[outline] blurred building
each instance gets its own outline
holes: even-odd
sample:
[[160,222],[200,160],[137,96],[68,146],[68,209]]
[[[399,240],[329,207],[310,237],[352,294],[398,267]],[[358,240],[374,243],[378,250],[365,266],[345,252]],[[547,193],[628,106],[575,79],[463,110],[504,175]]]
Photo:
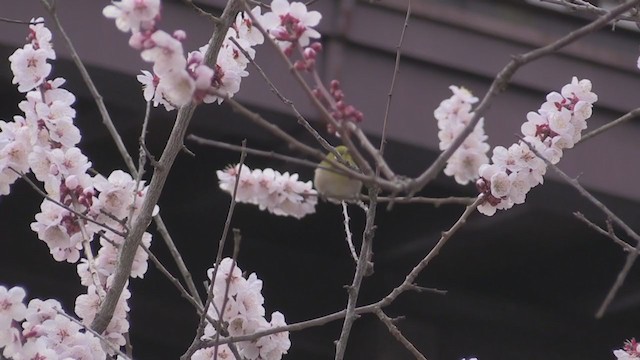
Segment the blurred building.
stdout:
[[[609,359],[625,339],[640,335],[640,273],[635,266],[604,318],[597,320],[593,317],[628,255],[616,244],[588,228],[573,215],[576,210],[602,226],[607,218],[551,173],[543,185],[530,191],[526,204],[488,217],[476,213],[418,278],[418,285],[448,290],[448,294],[406,293],[387,309],[390,316],[404,316],[397,326],[430,360],[445,360],[476,356],[480,359]],[[462,85],[482,98],[493,78],[512,56],[546,44],[588,23],[594,16],[541,5],[538,1],[415,0],[402,47],[402,58],[391,103],[386,156],[394,171],[412,177],[426,169],[438,153],[437,127],[432,112],[449,95],[448,85]],[[315,213],[299,221],[267,214],[249,205],[238,205],[231,225],[243,232],[239,263],[242,269],[256,273],[263,281],[267,312],[281,310],[290,324],[344,309],[348,297],[343,286],[351,283],[354,267],[345,242],[340,206],[322,202]],[[484,116],[491,146],[512,144],[528,112],[537,110],[548,92],[558,90],[574,76],[590,79],[599,98],[588,126],[594,130],[638,106],[638,33],[635,27],[621,24],[597,32],[554,54],[522,68]],[[324,80],[340,79],[348,100],[366,114],[362,126],[376,144],[379,140],[398,45],[407,9],[407,0],[353,1],[322,0],[309,5],[322,13],[323,52],[320,67]],[[213,261],[230,199],[218,189],[215,171],[237,161],[240,154],[185,142],[194,155],[180,154],[159,203],[162,214],[199,287]],[[90,71],[131,153],[135,155],[145,104],[135,75],[148,67],[127,44],[128,37],[100,14],[107,1],[57,0],[57,9],[63,25]],[[62,299],[70,311],[75,297],[83,291],[75,279],[75,266],[54,261],[29,227],[42,199],[20,180],[11,194],[0,199],[1,238],[4,245],[0,255],[0,284],[25,286],[30,297]],[[396,204],[391,211],[380,205],[374,248],[375,273],[365,279],[359,304],[375,302],[399,284],[464,210],[460,205],[433,206]],[[567,151],[559,166],[580,181],[633,228],[639,230],[640,126],[632,120]],[[197,318],[189,304],[153,266],[143,280],[132,280],[131,333],[136,359],[175,359],[192,341]],[[53,74],[68,79],[67,86],[77,97],[77,122],[84,135],[81,145],[97,170],[106,174],[124,166],[58,31],[53,32],[58,57]],[[223,105],[199,106],[188,133],[236,144],[246,138],[249,147],[295,155],[287,145]],[[313,144],[311,136],[297,124],[287,106],[280,102],[252,67],[236,98],[300,140]],[[347,359],[412,359],[374,315],[365,315],[357,321],[349,345]],[[6,121],[19,112],[20,95],[11,83],[8,56],[24,42],[26,26],[0,22],[0,118]],[[292,346],[288,359],[332,359],[341,321],[291,334]],[[213,26],[180,1],[164,1],[161,26],[167,30],[184,29],[188,35],[186,48],[196,49],[207,41]],[[277,86],[311,120],[319,118],[272,48],[261,46],[256,59]],[[159,157],[176,114],[153,110],[147,141],[151,152]],[[21,20],[47,15],[37,0],[4,0],[0,16]],[[419,194],[426,196],[475,196],[474,186],[462,187],[443,175]],[[313,168],[251,156],[245,162],[253,168],[269,167],[300,174],[301,179],[312,179]],[[158,236],[151,249],[177,274],[164,244]],[[364,218],[361,210],[352,207],[352,228],[358,244]],[[215,13],[224,5],[220,0],[195,1]]]

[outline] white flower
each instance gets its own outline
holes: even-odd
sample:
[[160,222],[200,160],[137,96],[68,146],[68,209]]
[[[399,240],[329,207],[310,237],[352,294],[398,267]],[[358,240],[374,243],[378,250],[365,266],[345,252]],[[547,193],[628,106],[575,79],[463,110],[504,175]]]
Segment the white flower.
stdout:
[[591,92],[592,88],[592,84],[590,80],[586,79],[579,80],[574,76],[571,83],[564,86],[561,91],[562,96],[566,98],[577,98],[578,100],[585,101],[591,103],[596,102],[598,98],[595,93]]
[[159,15],[160,9],[160,0],[122,0],[112,2],[112,4],[107,6],[103,9],[103,15],[108,18],[115,18],[117,28],[125,33],[129,31],[136,32],[150,28],[153,24],[153,20]]
[[26,314],[26,307],[23,302],[26,292],[20,287],[14,287],[8,290],[5,286],[0,286],[0,330],[4,330],[9,328],[12,321],[22,321]]
[[[251,46],[262,44],[264,41],[264,37],[262,33],[254,26],[252,21],[250,17],[244,12],[240,12],[237,16],[233,27],[237,33],[237,37],[244,40]],[[262,17],[261,13],[261,9],[258,5],[251,10],[251,13],[259,22]]]
[[[142,75],[137,75],[137,79],[143,86],[143,96],[146,101],[150,101],[155,98],[157,83],[158,85],[159,78],[155,76],[148,71],[142,69]],[[158,106],[155,103],[154,106]]]
[[311,38],[315,39],[320,38],[320,34],[313,28],[318,25],[322,15],[316,11],[308,11],[306,5],[300,2],[294,2],[290,3],[286,0],[273,0],[271,4],[271,12],[265,13],[260,20],[260,23],[263,27],[276,41],[282,49],[292,47],[295,42],[299,43],[302,47],[306,47],[309,43]]
[[183,49],[182,42],[171,35],[161,30],[157,30],[149,38],[151,46],[141,52],[141,56],[143,60],[154,63],[153,69],[155,74],[161,78],[173,71],[186,69],[187,64]]
[[14,75],[12,82],[14,84],[18,84],[18,91],[23,92],[29,91],[42,84],[45,79],[49,74],[52,68],[51,64],[47,63],[50,54],[44,49],[35,49],[31,44],[27,44],[22,48],[15,51],[9,58],[11,65],[11,69]]

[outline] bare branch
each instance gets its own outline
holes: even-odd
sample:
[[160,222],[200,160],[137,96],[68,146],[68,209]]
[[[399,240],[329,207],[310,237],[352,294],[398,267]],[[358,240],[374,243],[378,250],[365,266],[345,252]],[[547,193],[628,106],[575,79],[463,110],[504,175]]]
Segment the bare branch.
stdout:
[[637,250],[632,246],[618,237],[613,230],[610,225],[608,230],[605,230],[585,217],[581,212],[575,212],[574,215],[578,219],[582,221],[590,228],[603,235],[608,237],[623,248],[626,251],[632,252]]
[[524,140],[521,140],[528,145],[531,150],[559,175],[563,180],[576,189],[579,193],[593,204],[609,218],[624,230],[626,234],[635,240],[637,244],[635,251],[630,252],[627,257],[625,264],[617,277],[615,282],[608,293],[595,315],[598,319],[602,317],[619,289],[622,285],[631,267],[639,255],[640,247],[640,236],[621,219],[580,185],[578,181],[571,178],[556,166],[535,150],[533,146]]
[[397,77],[400,71],[400,63],[402,50],[402,46],[411,14],[411,0],[408,0],[405,21],[403,26],[398,44],[396,47],[396,55],[393,73],[384,114],[379,150],[376,152],[369,151],[372,156],[376,157],[376,161],[377,165],[376,170],[376,175],[380,170],[390,179],[394,179],[393,172],[386,165],[383,159],[386,141],[388,119],[390,112],[393,94]]
[[[579,12],[587,14],[603,15],[607,13],[607,10],[596,6],[592,4],[587,1],[575,0],[570,1],[564,0],[539,0],[539,1],[551,4],[562,6],[574,12]],[[625,20],[637,22],[640,21],[640,18],[637,11],[632,11],[632,13],[627,15],[625,14],[619,16],[619,20]]]
[[366,217],[365,228],[363,232],[363,238],[360,251],[360,255],[358,259],[356,269],[352,283],[347,289],[348,295],[348,299],[344,321],[340,336],[336,344],[336,349],[335,360],[343,360],[352,326],[358,316],[355,310],[359,292],[364,276],[372,274],[373,268],[373,263],[371,262],[372,252],[372,245],[375,229],[376,200],[379,189],[374,187],[369,189],[370,204],[366,213]]
[[205,17],[215,24],[219,24],[222,20],[211,13],[205,10],[199,6],[194,3],[193,0],[182,0],[185,4],[192,8],[197,14]]
[[[473,203],[468,206],[460,217],[452,226],[448,231],[443,232],[441,238],[431,251],[417,264],[405,278],[403,282],[395,288],[386,296],[379,301],[365,306],[357,307],[352,312],[357,315],[372,313],[379,309],[389,305],[401,294],[407,291],[416,290],[420,289],[415,284],[415,280],[420,273],[430,262],[434,258],[438,255],[440,250],[448,241],[466,222],[469,217],[484,200],[482,194]],[[273,328],[246,335],[226,338],[219,341],[220,344],[233,343],[243,341],[252,341],[264,336],[286,331],[290,332],[303,330],[312,327],[321,326],[331,322],[345,318],[347,313],[347,309],[328,315],[305,321],[280,327]],[[214,346],[213,342],[206,342],[206,346]],[[434,290],[435,293],[442,294],[442,290]]]
[[375,312],[378,317],[381,321],[387,328],[392,335],[408,350],[413,354],[416,359],[423,360],[427,360],[425,356],[421,354],[417,348],[405,337],[402,334],[399,329],[395,325],[393,320],[386,315],[381,309],[377,309]]
[[576,144],[581,143],[606,131],[618,125],[628,121],[636,118],[640,116],[640,108],[636,108],[615,120],[608,123],[584,135]]
[[297,109],[294,103],[283,95],[259,65],[237,41],[234,37],[228,37],[230,39],[256,69],[263,79],[268,85],[271,92],[275,94],[281,102],[290,107],[296,118],[298,123],[313,136],[316,141],[328,152],[333,151],[333,147],[317,132]]
[[44,23],[44,20],[40,21],[36,21],[28,20],[29,21],[22,20],[12,19],[4,17],[0,17],[0,22],[10,23],[17,24],[30,25],[34,25]]
[[352,234],[349,223],[350,219],[348,212],[348,207],[346,202],[342,200],[341,204],[342,206],[343,222],[345,230],[345,235],[349,250],[352,257],[357,264],[358,260],[358,256],[353,245]]

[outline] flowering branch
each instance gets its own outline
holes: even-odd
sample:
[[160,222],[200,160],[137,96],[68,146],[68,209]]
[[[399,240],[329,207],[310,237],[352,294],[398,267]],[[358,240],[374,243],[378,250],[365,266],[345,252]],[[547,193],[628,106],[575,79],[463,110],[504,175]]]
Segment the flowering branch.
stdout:
[[[55,4],[48,1],[50,0],[41,0],[46,9],[48,10],[61,34],[70,53],[73,61],[80,73],[83,80],[87,86],[97,106],[102,119],[103,124],[107,129],[115,144],[130,173],[138,179],[141,179],[141,170],[137,171],[133,161],[126,148],[123,141],[114,124],[107,109],[102,96],[95,85],[89,73],[76,50],[69,36],[68,36],[57,15]],[[186,266],[169,233],[160,214],[159,213],[153,216],[158,231],[163,239],[176,263],[180,272],[184,278],[192,298],[201,303],[198,293],[193,282],[192,277]],[[147,105],[144,124],[148,121],[149,113],[149,106]],[[145,132],[146,128],[143,124],[143,135]],[[140,145],[144,147],[144,142]],[[133,219],[129,216],[129,220]]]
[[630,0],[614,8],[606,14],[590,23],[543,47],[531,51],[524,54],[514,56],[510,62],[502,69],[494,79],[488,91],[475,109],[474,114],[467,125],[457,138],[453,141],[448,149],[442,152],[430,167],[414,180],[410,180],[407,185],[407,189],[413,194],[421,189],[438,175],[438,173],[445,167],[447,161],[460,146],[473,130],[498,94],[505,90],[511,79],[518,69],[527,64],[544,56],[551,54],[577,40],[582,37],[603,27],[634,6],[638,4],[640,0]]
[[[159,161],[160,166],[155,169],[150,183],[148,192],[140,212],[128,237],[123,246],[119,256],[117,269],[114,275],[112,284],[91,326],[95,331],[100,332],[104,331],[112,316],[119,297],[128,278],[135,253],[142,239],[142,235],[150,223],[152,212],[158,200],[172,164],[183,147],[183,139],[196,106],[193,101],[180,109],[166,146]],[[210,40],[208,49],[205,55],[205,63],[212,66],[229,27],[234,20],[237,12],[237,4],[236,0],[231,0],[227,4],[221,17],[221,22],[215,25],[214,34]]]

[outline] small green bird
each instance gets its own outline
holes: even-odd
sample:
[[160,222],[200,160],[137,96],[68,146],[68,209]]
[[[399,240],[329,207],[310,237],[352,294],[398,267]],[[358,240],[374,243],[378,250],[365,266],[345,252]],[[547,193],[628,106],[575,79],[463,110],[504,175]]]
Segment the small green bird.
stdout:
[[[318,167],[315,169],[314,182],[315,189],[324,197],[340,200],[353,199],[359,195],[362,187],[362,181],[350,178],[334,170],[335,168],[329,161],[339,162],[333,153],[329,153],[323,161],[319,163]],[[335,148],[336,152],[352,167],[357,168],[357,167],[347,147],[340,145]]]

